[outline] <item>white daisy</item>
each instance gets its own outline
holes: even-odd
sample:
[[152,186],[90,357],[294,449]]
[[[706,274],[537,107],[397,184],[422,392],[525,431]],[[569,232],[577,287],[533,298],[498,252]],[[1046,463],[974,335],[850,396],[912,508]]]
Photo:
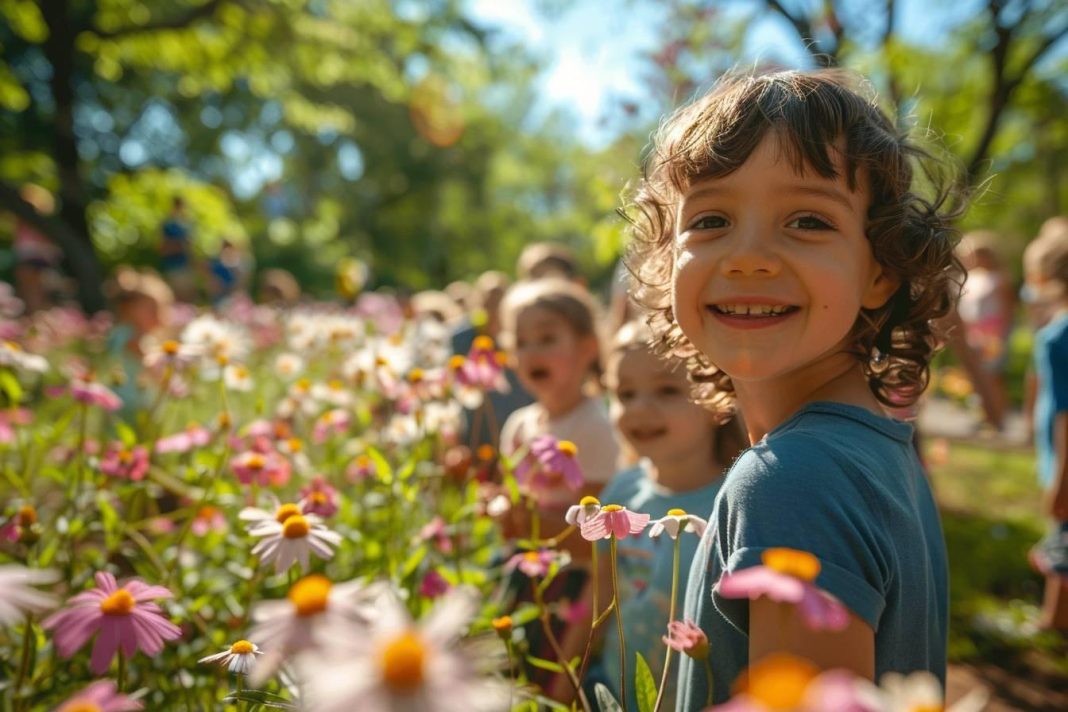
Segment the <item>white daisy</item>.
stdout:
[[656,538],[665,532],[674,540],[678,537],[680,530],[694,533],[698,538],[702,537],[707,526],[707,521],[699,517],[692,515],[681,509],[670,509],[664,517],[652,522],[649,532],[649,537]]
[[249,636],[260,641],[268,651],[257,663],[249,680],[253,686],[261,684],[288,658],[301,652],[321,646],[334,639],[358,638],[364,635],[367,622],[375,612],[375,602],[382,594],[383,588],[380,584],[366,586],[358,582],[349,582],[336,585],[323,576],[315,574],[302,578],[291,586],[286,599],[266,601],[255,604],[251,616],[256,623]]
[[226,388],[230,390],[247,392],[251,390],[253,386],[253,382],[249,370],[244,366],[240,364],[230,364],[225,367],[223,371],[223,377]]
[[144,355],[142,360],[145,367],[151,369],[163,365],[178,369],[184,368],[193,362],[200,354],[200,347],[170,339],[165,340],[150,336],[142,340]]
[[14,565],[0,566],[0,625],[8,625],[18,622],[25,613],[47,610],[57,605],[57,600],[50,594],[33,589],[33,585],[53,583],[58,579],[58,573],[51,570],[36,570]]
[[276,358],[274,364],[274,370],[275,374],[284,379],[288,380],[298,377],[304,369],[304,361],[300,356],[290,353],[281,353]]
[[264,654],[257,645],[246,640],[238,640],[222,652],[202,658],[197,663],[212,663],[217,662],[221,665],[227,665],[230,672],[248,676],[256,661],[255,656]]
[[299,505],[286,504],[279,507],[274,514],[255,508],[245,508],[239,515],[239,519],[254,522],[247,531],[251,536],[263,538],[252,549],[253,554],[259,556],[263,565],[274,563],[276,574],[286,571],[295,563],[299,563],[302,572],[307,572],[309,564],[309,553],[328,561],[334,554],[333,548],[341,544],[342,536],[325,527],[317,515],[301,513]]
[[0,366],[10,367],[23,372],[45,373],[48,369],[48,362],[44,357],[26,352],[19,344],[11,341],[0,341]]
[[[478,595],[469,588],[456,588],[444,595],[423,621],[412,622],[403,604],[390,592],[378,599],[366,633],[316,649],[298,660],[298,667],[304,674],[309,708],[322,712],[345,712],[356,709],[366,712],[416,712],[422,710],[441,712],[497,711],[508,708],[509,691],[502,678],[490,669],[496,658],[487,646],[477,641],[460,642],[461,635],[478,609]],[[495,638],[491,641],[496,651],[500,647]]]

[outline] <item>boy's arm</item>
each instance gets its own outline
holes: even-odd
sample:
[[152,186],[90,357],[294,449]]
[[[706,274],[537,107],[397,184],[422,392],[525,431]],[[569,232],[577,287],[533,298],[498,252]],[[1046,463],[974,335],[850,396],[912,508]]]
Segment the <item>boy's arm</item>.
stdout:
[[1049,513],[1060,522],[1068,521],[1068,412],[1061,411],[1056,414],[1054,424],[1055,477],[1050,492]]
[[795,606],[763,598],[749,602],[749,660],[751,665],[772,653],[787,653],[810,661],[822,670],[845,669],[873,681],[875,669],[874,631],[866,622],[851,613],[847,627],[841,631],[813,631],[806,626]]

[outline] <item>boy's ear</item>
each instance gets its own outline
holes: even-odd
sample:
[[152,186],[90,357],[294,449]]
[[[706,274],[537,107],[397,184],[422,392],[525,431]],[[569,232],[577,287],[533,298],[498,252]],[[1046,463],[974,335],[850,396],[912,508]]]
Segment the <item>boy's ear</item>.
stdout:
[[876,309],[885,305],[901,285],[901,281],[898,277],[888,274],[881,265],[876,264],[876,273],[862,298],[862,306],[867,309]]

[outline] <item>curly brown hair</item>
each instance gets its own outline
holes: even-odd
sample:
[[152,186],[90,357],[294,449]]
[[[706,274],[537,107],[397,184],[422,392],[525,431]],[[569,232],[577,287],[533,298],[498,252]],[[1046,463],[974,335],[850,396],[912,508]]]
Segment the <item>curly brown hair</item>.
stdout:
[[943,344],[937,321],[949,312],[960,293],[964,272],[953,251],[957,235],[951,224],[959,212],[947,208],[954,191],[945,169],[946,164],[908,140],[874,102],[862,94],[853,75],[832,69],[813,72],[787,71],[761,75],[726,75],[710,92],[671,115],[657,131],[643,161],[642,180],[621,212],[631,225],[626,263],[635,281],[632,298],[645,310],[659,349],[685,361],[700,401],[721,412],[734,408],[734,390],[729,377],[699,352],[682,332],[673,315],[671,297],[676,205],[694,182],[728,175],[743,165],[770,130],[779,139],[784,155],[798,173],[812,171],[824,178],[838,179],[835,156],[840,152],[849,188],[856,190],[860,170],[866,172],[872,193],[865,230],[875,258],[890,277],[900,280],[900,286],[883,307],[861,310],[852,331],[853,353],[862,364],[872,392],[881,403],[894,408],[913,404],[928,384],[930,359]]

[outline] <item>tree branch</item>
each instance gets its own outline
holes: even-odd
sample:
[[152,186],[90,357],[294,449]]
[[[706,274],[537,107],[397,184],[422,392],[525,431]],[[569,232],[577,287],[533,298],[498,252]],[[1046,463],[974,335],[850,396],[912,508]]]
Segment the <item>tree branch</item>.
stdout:
[[[821,51],[815,39],[811,24],[803,15],[796,16],[792,14],[777,0],[766,0],[767,7],[788,21],[798,35],[806,50],[817,64],[824,67],[833,66],[837,60],[837,46],[828,52]],[[835,31],[836,37],[840,37],[841,29]]]
[[191,8],[183,14],[168,19],[164,19],[138,26],[129,26],[111,30],[92,29],[91,31],[99,37],[105,39],[117,39],[142,33],[159,31],[184,29],[201,19],[210,17],[226,0],[209,0],[202,5]]

